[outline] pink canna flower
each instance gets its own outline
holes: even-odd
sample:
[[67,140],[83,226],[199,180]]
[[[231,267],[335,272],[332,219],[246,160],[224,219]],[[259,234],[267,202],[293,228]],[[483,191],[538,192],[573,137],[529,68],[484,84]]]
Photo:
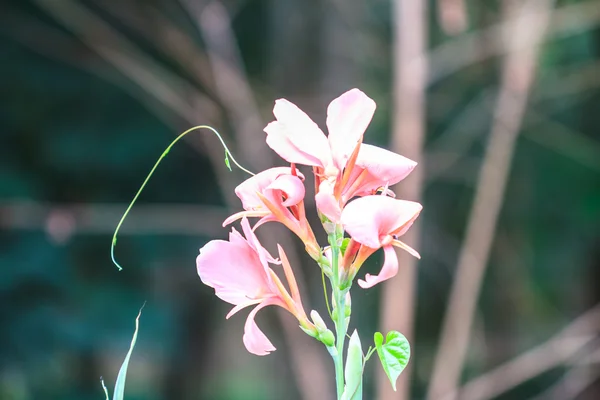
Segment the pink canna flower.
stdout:
[[328,138],[311,119],[294,104],[284,99],[277,100],[274,109],[276,121],[269,123],[265,129],[267,136],[267,144],[283,158],[289,162],[313,166],[315,174],[316,202],[319,212],[335,223],[339,222],[342,208],[352,197],[373,194],[379,189],[395,184],[406,177],[416,165],[414,161],[375,146],[362,144],[363,135],[373,116],[376,106],[373,100],[357,89],[352,89],[331,102],[327,111],[327,125],[329,132]]
[[380,195],[362,197],[351,202],[343,209],[341,216],[341,223],[352,239],[342,260],[343,268],[347,268],[346,273],[353,278],[363,262],[374,252],[379,248],[383,248],[385,255],[384,264],[378,276],[366,274],[365,280],[358,279],[358,284],[363,288],[369,288],[396,275],[398,268],[398,261],[393,246],[400,247],[416,257],[420,258],[419,254],[413,249],[397,238],[405,234],[418,216],[422,208],[421,204]]
[[327,111],[327,119],[326,123],[329,131],[329,138],[319,128],[305,113],[292,103],[284,99],[277,100],[273,112],[277,120],[268,124],[264,130],[267,134],[267,144],[284,159],[289,162],[313,166],[315,171],[317,194],[316,200],[319,211],[331,220],[338,221],[340,214],[339,199],[334,195],[336,184],[341,180],[343,171],[356,159],[356,150],[362,141],[363,134],[370,122],[376,107],[375,102],[358,89],[352,89],[331,102]]
[[269,221],[279,221],[292,231],[305,243],[308,253],[312,256],[318,258],[320,254],[320,247],[317,243],[313,232],[306,218],[304,204],[305,189],[302,180],[304,176],[296,171],[295,167],[276,167],[261,172],[246,180],[236,187],[235,192],[242,202],[244,211],[234,214],[226,219],[223,224],[223,227],[243,217],[261,217],[253,229]]
[[308,319],[302,306],[299,291],[291,268],[282,248],[278,246],[279,254],[291,295],[286,290],[281,281],[268,264],[269,260],[275,261],[262,246],[253,232],[246,217],[243,217],[241,223],[245,238],[233,228],[228,241],[218,240],[210,241],[201,249],[196,261],[198,273],[203,283],[215,289],[215,294],[223,300],[235,306],[226,316],[227,319],[245,307],[256,305],[247,318],[244,329],[243,342],[249,352],[258,355],[266,355],[275,350],[274,346],[256,324],[255,319],[256,314],[264,307],[272,305],[280,306],[294,315],[299,321],[302,328],[317,335],[316,328]]

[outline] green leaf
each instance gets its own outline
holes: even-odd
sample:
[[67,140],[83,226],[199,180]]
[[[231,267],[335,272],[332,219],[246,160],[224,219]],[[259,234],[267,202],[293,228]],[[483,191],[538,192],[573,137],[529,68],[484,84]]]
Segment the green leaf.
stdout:
[[227,167],[231,172],[232,170],[232,169],[230,165],[230,162],[227,151],[225,151],[225,157],[224,161]]
[[105,394],[105,400],[110,400],[107,388],[106,387],[103,379],[102,377],[100,378],[102,387]]
[[350,241],[350,238],[344,238],[341,243],[340,250],[342,255],[344,255],[348,245]]
[[[124,391],[125,387],[126,377],[128,366],[137,338],[139,326],[139,319],[141,315],[142,310],[144,306],[143,305],[136,318],[135,325],[135,329],[130,346],[129,350],[119,371],[116,382],[113,394],[112,400],[124,400]],[[101,377],[102,386],[106,395],[106,399],[108,400],[108,395],[107,390]]]
[[380,332],[376,332],[374,336],[374,340],[377,350],[378,355],[381,361],[383,368],[391,382],[394,391],[396,391],[396,381],[398,377],[405,368],[409,361],[410,357],[410,346],[408,341],[404,335],[396,331],[390,331],[386,337],[386,343],[383,345],[383,336]]
[[346,381],[345,389],[342,396],[342,400],[362,400],[362,379],[364,367],[363,356],[360,339],[356,329],[350,337],[345,368],[345,383]]

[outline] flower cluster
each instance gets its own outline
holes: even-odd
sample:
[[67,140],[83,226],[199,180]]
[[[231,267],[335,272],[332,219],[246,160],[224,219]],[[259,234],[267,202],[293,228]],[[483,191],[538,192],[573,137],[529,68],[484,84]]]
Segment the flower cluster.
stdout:
[[[363,135],[375,112],[375,102],[358,89],[352,89],[331,102],[327,110],[328,137],[299,107],[284,99],[276,100],[273,112],[276,119],[265,127],[267,145],[291,166],[266,169],[244,181],[234,190],[244,209],[225,220],[224,226],[240,220],[244,236],[233,228],[228,241],[214,240],[205,245],[197,258],[197,268],[202,282],[215,289],[217,297],[235,306],[227,317],[248,306],[255,306],[247,318],[243,340],[248,352],[262,356],[276,349],[254,322],[255,314],[265,306],[276,305],[285,309],[297,318],[303,331],[331,347],[333,339],[317,313],[311,313],[312,321],[306,316],[293,272],[282,248],[278,245],[279,259],[272,257],[255,236],[254,230],[266,223],[275,221],[284,225],[302,240],[308,253],[330,279],[342,303],[363,262],[378,249],[384,249],[385,261],[378,275],[367,274],[357,282],[361,288],[369,288],[396,275],[399,262],[393,247],[399,247],[418,257],[418,253],[399,239],[410,227],[423,208],[419,203],[397,199],[389,187],[404,179],[417,165],[414,161],[381,148],[363,143]],[[305,214],[305,178],[295,165],[312,166],[316,192],[315,200],[320,220],[330,239],[330,246],[320,247]],[[282,268],[289,291],[275,272]],[[252,227],[248,218],[259,218]],[[350,236],[344,239],[344,232]]]

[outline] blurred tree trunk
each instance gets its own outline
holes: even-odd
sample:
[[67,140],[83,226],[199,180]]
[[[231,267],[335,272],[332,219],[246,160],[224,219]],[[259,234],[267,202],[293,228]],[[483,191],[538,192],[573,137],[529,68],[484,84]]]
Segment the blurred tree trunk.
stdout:
[[355,46],[358,34],[361,30],[360,22],[361,14],[357,9],[358,3],[340,1],[323,1],[323,12],[321,18],[321,35],[320,46],[321,60],[320,64],[322,88],[319,92],[322,102],[326,104],[344,92],[354,87],[360,87],[357,77],[358,64],[355,60],[360,56],[356,51],[361,48]]
[[[416,161],[421,164],[408,178],[397,187],[396,192],[399,198],[420,202],[424,174],[422,160],[422,150],[425,132],[425,90],[427,71],[425,55],[427,39],[427,8],[425,2],[408,0],[395,0],[394,5],[394,40],[393,44],[394,60],[394,98],[392,150]],[[380,328],[384,333],[390,330],[399,330],[414,344],[413,325],[413,318],[415,306],[416,270],[416,259],[403,250],[397,251],[400,266],[398,276],[383,285],[382,291]],[[412,361],[400,377],[398,383],[398,391],[394,392],[385,373],[380,368],[377,382],[379,400],[404,399],[410,398],[410,386]],[[418,219],[404,239],[411,246],[418,248],[419,224]]]
[[[320,9],[318,0],[307,0],[303,2],[285,2],[274,0],[269,3],[269,63],[270,67],[268,80],[276,98],[285,97],[290,94],[296,96],[314,93],[314,83],[318,82],[319,48],[318,41],[320,37],[318,16]],[[311,116],[312,109],[303,109]]]
[[502,3],[504,16],[507,21],[516,16],[514,25],[505,38],[510,49],[503,66],[500,89],[490,136],[478,179],[473,203],[467,223],[465,238],[459,257],[442,329],[439,349],[435,361],[427,396],[431,400],[456,393],[469,347],[474,316],[486,267],[489,261],[490,250],[494,242],[498,218],[503,204],[505,187],[508,179],[514,150],[527,104],[530,88],[534,80],[537,62],[538,45],[543,38],[554,4],[554,0],[506,0]]

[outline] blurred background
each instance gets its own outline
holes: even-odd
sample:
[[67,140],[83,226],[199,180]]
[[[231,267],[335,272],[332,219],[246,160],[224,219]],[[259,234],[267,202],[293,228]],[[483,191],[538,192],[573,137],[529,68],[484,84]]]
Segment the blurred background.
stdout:
[[[271,119],[274,99],[285,97],[305,110],[323,129],[328,102],[352,87],[360,88],[376,101],[378,109],[364,139],[419,161],[418,169],[396,188],[399,197],[424,203],[420,223],[407,239],[423,256],[417,264],[403,256],[399,276],[369,291],[353,288],[353,328],[359,328],[365,349],[375,329],[398,329],[412,341],[411,369],[404,373],[398,393],[391,392],[374,357],[366,369],[365,399],[600,399],[600,41],[600,0],[411,0],[350,2],[338,0],[277,1],[125,0],[6,0],[0,8],[0,399],[103,399],[100,376],[111,386],[128,348],[138,310],[147,301],[127,381],[126,399],[333,399],[333,365],[322,346],[300,333],[292,316],[267,308],[257,320],[279,350],[266,357],[251,356],[242,346],[243,312],[225,322],[229,307],[200,282],[194,265],[198,249],[211,239],[228,235],[220,222],[242,208],[232,189],[247,177],[239,169],[228,172],[219,140],[206,130],[193,133],[175,147],[161,165],[123,225],[115,255],[125,270],[113,266],[109,252],[113,229],[151,167],[174,137],[191,126],[208,123],[220,131],[239,162],[253,171],[284,163],[265,145],[263,128]],[[303,244],[276,225],[266,225],[259,234],[272,251],[277,241],[286,248],[304,291],[305,308],[324,310],[320,273],[303,253]],[[376,254],[360,273],[380,269],[382,254]],[[307,210],[318,228],[312,196],[307,196]]]

